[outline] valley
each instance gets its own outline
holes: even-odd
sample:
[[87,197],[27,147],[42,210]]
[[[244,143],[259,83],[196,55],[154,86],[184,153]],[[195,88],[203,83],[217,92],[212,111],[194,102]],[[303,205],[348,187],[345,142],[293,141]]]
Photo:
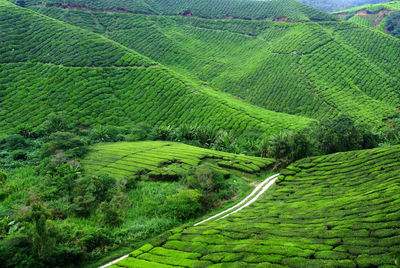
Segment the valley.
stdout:
[[0,0],[0,261],[2,267],[360,267],[396,268],[400,262],[400,212],[398,205],[400,178],[400,41],[398,33],[398,1],[366,2],[272,0],[268,1],[242,0],[87,0]]

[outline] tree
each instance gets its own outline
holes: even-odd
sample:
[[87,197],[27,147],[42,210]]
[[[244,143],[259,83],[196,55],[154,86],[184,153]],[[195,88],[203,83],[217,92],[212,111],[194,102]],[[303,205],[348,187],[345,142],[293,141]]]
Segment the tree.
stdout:
[[17,0],[16,2],[16,6],[17,5],[21,7],[25,7],[26,5],[25,0]]
[[317,129],[316,137],[319,143],[319,147],[321,151],[327,154],[331,153],[362,149],[363,139],[363,130],[356,127],[353,120],[345,115],[341,115],[333,120],[326,121],[320,125]]
[[45,259],[52,251],[55,246],[55,241],[51,231],[51,225],[47,222],[51,215],[49,211],[39,199],[38,201],[34,195],[31,199],[31,212],[29,216],[32,223],[31,228],[31,237],[33,249],[38,258]]
[[51,113],[43,124],[43,126],[44,130],[48,133],[52,133],[60,131],[66,131],[71,129],[72,125],[69,117],[64,113]]

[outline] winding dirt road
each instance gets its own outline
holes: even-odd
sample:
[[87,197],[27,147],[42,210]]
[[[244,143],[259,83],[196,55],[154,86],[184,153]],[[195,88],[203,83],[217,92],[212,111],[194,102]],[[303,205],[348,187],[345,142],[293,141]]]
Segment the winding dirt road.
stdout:
[[[278,178],[279,174],[274,175],[269,177],[262,182],[247,196],[243,200],[231,207],[217,214],[199,222],[192,226],[197,226],[208,221],[213,220],[217,221],[225,218],[232,214],[236,213],[255,202],[259,197],[273,185]],[[130,256],[127,254],[98,268],[105,268],[110,266]]]

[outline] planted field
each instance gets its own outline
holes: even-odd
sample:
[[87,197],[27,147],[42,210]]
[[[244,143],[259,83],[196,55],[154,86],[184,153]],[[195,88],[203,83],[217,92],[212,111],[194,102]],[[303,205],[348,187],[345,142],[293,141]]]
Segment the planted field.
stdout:
[[374,3],[387,2],[384,0],[345,0],[347,1],[339,0],[300,0],[300,2],[304,3],[304,4],[312,6],[325,11],[328,12],[342,10],[353,7],[363,5],[369,3]]
[[287,129],[301,129],[313,121],[307,118],[272,112],[243,102],[226,94],[218,94],[211,89],[200,86],[179,75],[126,47],[102,36],[13,5],[6,1],[0,0],[0,31],[5,34],[0,35],[0,39],[5,45],[0,48],[0,97],[1,103],[0,118],[2,131],[7,131],[25,123],[35,126],[40,125],[51,112],[64,111],[73,119],[74,123],[86,126],[98,124],[126,125],[132,123],[144,122],[152,126],[167,125],[177,126],[187,123],[210,126],[216,130],[222,129],[239,133],[249,130],[272,133]]
[[373,4],[369,4],[333,13],[335,15],[343,20],[346,20],[369,27],[373,28],[381,32],[390,34],[393,36],[400,38],[400,1],[391,1],[386,3]]
[[400,9],[400,5],[399,1],[390,1],[386,3],[370,4],[368,4],[348,9],[335,12],[332,14],[338,14],[353,13],[364,10],[368,12],[369,13],[375,13],[385,9],[390,10],[398,10]]
[[364,27],[345,22],[293,23],[232,20],[210,20],[195,18],[147,16],[143,15],[102,13],[35,7],[36,11],[98,33],[137,51],[185,76],[190,77],[221,91],[227,92],[260,107],[275,111],[300,115],[322,120],[344,114],[348,115],[358,123],[373,126],[382,126],[384,120],[397,114],[400,106],[400,70],[397,65],[400,60],[400,41]]
[[236,170],[250,174],[257,173],[273,164],[274,160],[270,159],[238,155],[195,147],[179,143],[155,141],[143,142],[121,142],[109,144],[100,144],[92,146],[91,151],[82,162],[85,169],[89,174],[94,174],[107,173],[116,177],[128,177],[140,171],[147,171],[150,177],[159,178],[165,177],[172,178],[176,177],[191,168],[207,162],[215,169],[226,173],[230,170]]
[[317,9],[305,5],[293,0],[275,0],[265,1],[243,0],[217,0],[212,1],[208,0],[187,0],[183,1],[167,0],[156,1],[152,0],[135,0],[109,1],[105,0],[95,1],[71,0],[66,1],[54,0],[26,0],[27,5],[39,5],[56,6],[66,8],[80,8],[105,11],[126,12],[147,14],[168,15],[176,15],[195,16],[207,18],[232,18],[255,19],[276,19],[283,18],[295,21],[322,20],[334,20],[334,17]]
[[0,0],[0,27],[2,34],[0,38],[1,45],[0,50],[0,63],[21,62],[32,61],[58,64],[68,66],[148,66],[154,64],[152,61],[125,47],[115,42],[111,42],[103,37],[59,21],[50,19],[35,12],[15,6],[4,0]]
[[278,267],[395,267],[393,252],[400,248],[400,215],[399,204],[400,182],[400,146],[393,147],[341,153],[301,160],[288,167],[279,178],[276,186],[268,191],[257,201],[247,208],[222,220],[184,229],[174,229],[166,240],[155,244],[148,244],[132,252],[129,258],[117,263],[114,267]]

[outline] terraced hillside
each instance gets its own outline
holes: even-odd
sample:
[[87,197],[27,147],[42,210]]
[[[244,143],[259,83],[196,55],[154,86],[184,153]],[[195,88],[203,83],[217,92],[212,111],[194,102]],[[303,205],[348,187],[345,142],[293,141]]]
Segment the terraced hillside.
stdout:
[[165,177],[172,178],[188,170],[192,167],[197,166],[203,163],[209,163],[213,169],[226,173],[225,169],[231,169],[249,173],[256,173],[270,166],[274,161],[271,159],[254,157],[239,155],[205,149],[179,143],[156,141],[144,142],[122,142],[107,144],[99,144],[92,147],[90,152],[82,162],[86,171],[90,174],[108,173],[115,177],[122,177],[131,175],[137,173],[138,171],[145,172],[151,177],[158,178]]
[[216,89],[230,93],[260,107],[275,111],[295,114],[323,120],[346,114],[361,124],[376,126],[382,125],[382,121],[397,114],[400,106],[400,70],[398,66],[400,59],[400,41],[372,30],[352,24],[341,22],[297,23],[233,20],[210,20],[195,18],[171,17],[110,13],[101,13],[53,8],[33,7],[36,11],[98,33],[135,50],[165,65],[186,76],[191,77]]
[[208,18],[232,18],[255,19],[286,19],[296,21],[323,20],[335,20],[334,17],[319,10],[305,5],[293,0],[274,0],[266,1],[244,0],[181,0],[177,1],[167,0],[119,0],[121,1],[95,0],[88,1],[80,0],[44,0],[27,0],[25,5],[32,6],[36,5],[53,6],[68,8],[73,8],[88,9],[100,11],[113,11],[135,13],[165,15],[175,15],[194,16]]
[[0,98],[1,104],[0,117],[1,123],[0,132],[12,129],[24,123],[39,126],[50,112],[65,111],[78,124],[85,126],[96,124],[126,125],[135,122],[145,122],[151,125],[179,125],[186,122],[209,126],[216,129],[222,128],[239,133],[249,129],[270,133],[289,128],[302,128],[313,120],[277,113],[246,104],[228,95],[217,94],[211,89],[193,83],[131,49],[92,32],[49,18],[27,9],[15,6],[4,0],[0,0],[0,38],[2,43],[0,57]]
[[388,33],[396,37],[400,38],[400,1],[392,1],[387,3],[373,4],[364,5],[362,6],[349,9],[334,13],[332,13],[344,20],[350,21],[358,24],[373,28],[379,31],[383,32]]
[[306,159],[296,162],[283,171],[275,187],[264,194],[259,200],[249,207],[220,221],[204,223],[195,227],[173,229],[166,240],[153,244],[148,244],[132,252],[130,257],[119,262],[112,267],[294,267],[395,267],[393,252],[400,248],[400,218],[399,201],[400,179],[400,146],[335,154]]

